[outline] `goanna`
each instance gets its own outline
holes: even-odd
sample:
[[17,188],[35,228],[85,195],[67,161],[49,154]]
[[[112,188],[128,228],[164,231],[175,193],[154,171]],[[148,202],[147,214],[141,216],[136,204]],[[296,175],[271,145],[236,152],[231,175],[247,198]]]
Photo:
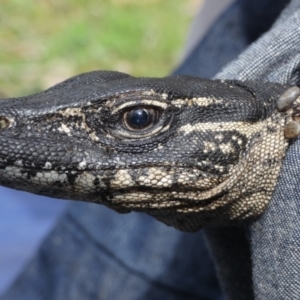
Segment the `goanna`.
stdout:
[[290,142],[300,134],[299,116],[300,90],[296,87],[289,87],[274,83],[227,81],[216,81],[185,76],[174,76],[159,79],[153,78],[135,78],[123,73],[104,71],[97,71],[73,77],[43,92],[26,97],[0,100],[0,185],[47,196],[100,203],[121,212],[142,211],[167,224],[186,231],[196,231],[204,225],[225,225],[256,218],[264,212],[274,191],[282,162]]

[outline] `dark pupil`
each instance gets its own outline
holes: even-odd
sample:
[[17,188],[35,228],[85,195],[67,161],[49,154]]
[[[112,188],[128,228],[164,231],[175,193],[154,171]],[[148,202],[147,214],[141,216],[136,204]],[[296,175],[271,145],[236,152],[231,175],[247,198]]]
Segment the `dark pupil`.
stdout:
[[148,123],[147,122],[149,118],[148,112],[144,109],[141,108],[137,109],[136,109],[131,112],[130,115],[129,119],[131,124],[132,125],[136,127],[141,127]]

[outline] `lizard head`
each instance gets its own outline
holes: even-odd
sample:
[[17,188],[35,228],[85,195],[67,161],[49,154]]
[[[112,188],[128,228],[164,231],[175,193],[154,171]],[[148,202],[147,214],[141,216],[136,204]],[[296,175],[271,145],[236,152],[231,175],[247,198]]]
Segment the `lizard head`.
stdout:
[[[6,186],[53,197],[102,203],[121,212],[144,211],[167,223],[184,230],[195,230],[214,219],[217,214],[222,215],[221,221],[235,218],[227,211],[234,210],[236,216],[246,217],[252,214],[254,206],[256,210],[266,206],[266,197],[274,187],[276,180],[269,185],[263,184],[264,191],[256,189],[267,168],[272,177],[277,177],[279,160],[282,156],[286,146],[280,124],[272,122],[274,118],[274,99],[284,90],[280,85],[265,86],[263,91],[257,92],[258,87],[253,84],[246,85],[232,81],[215,81],[185,76],[172,76],[164,78],[135,78],[123,73],[103,71],[97,71],[76,76],[45,91],[31,96],[0,100],[0,184]],[[237,211],[235,204],[242,195],[249,202],[254,197],[262,197],[263,205],[245,205]],[[276,141],[274,146],[264,152],[262,158],[257,150],[267,145],[275,137]],[[267,164],[264,169],[255,171],[263,163]],[[245,171],[256,178],[245,177]]]

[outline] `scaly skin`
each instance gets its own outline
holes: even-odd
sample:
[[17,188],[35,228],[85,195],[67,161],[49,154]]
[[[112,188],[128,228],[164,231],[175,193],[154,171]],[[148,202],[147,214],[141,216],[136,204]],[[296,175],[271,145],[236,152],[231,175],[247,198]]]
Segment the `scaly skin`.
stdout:
[[206,224],[211,225],[230,224],[258,217],[267,207],[276,184],[281,164],[288,146],[288,138],[297,137],[297,92],[293,97],[289,91],[277,102],[287,87],[273,83],[264,83],[229,81],[215,81],[184,76],[167,77],[159,79],[147,78],[135,78],[123,73],[100,71],[76,76],[45,91],[28,97],[1,100],[0,111],[0,185],[48,196],[101,203],[121,212],[143,211],[167,224],[186,231],[194,231]]

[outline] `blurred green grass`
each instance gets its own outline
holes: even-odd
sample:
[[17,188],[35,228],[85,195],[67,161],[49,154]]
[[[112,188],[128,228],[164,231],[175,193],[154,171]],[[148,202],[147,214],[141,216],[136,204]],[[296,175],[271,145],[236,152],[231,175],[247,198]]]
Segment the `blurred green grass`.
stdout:
[[122,71],[137,76],[163,76],[172,70],[180,56],[182,48],[191,19],[202,1],[200,0],[91,0],[2,0],[0,14],[0,39],[1,43],[0,58],[0,91],[9,96],[15,96],[32,93],[46,88],[69,77],[79,73],[99,69],[105,69]]

